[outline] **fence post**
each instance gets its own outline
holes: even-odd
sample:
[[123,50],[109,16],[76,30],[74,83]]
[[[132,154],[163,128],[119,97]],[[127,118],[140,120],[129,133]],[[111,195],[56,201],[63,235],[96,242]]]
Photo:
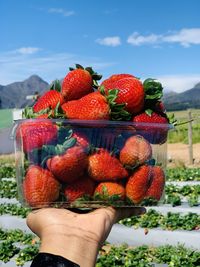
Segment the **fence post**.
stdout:
[[190,108],[188,111],[188,122],[189,120],[188,125],[188,136],[189,152],[189,163],[191,166],[194,162],[193,161],[193,151],[192,136],[192,116]]

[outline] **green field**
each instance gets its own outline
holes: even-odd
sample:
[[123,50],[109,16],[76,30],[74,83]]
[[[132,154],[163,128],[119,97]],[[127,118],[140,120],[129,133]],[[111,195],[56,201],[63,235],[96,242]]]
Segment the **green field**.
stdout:
[[0,129],[5,128],[11,127],[12,125],[12,109],[0,109]]
[[[168,141],[170,143],[183,143],[187,144],[188,142],[188,129],[189,123],[188,125],[189,117],[188,110],[183,110],[185,111],[180,111],[170,112],[167,114],[171,115],[173,112],[178,123],[183,123],[185,124],[178,125],[174,128],[176,129],[169,132]],[[193,144],[198,143],[200,143],[200,109],[191,109],[192,124],[192,138]]]

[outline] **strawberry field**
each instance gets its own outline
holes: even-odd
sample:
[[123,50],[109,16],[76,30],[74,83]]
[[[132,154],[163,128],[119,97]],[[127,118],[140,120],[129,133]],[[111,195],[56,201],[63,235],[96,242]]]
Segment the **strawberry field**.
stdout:
[[[132,217],[121,221],[113,227],[105,245],[101,249],[96,266],[98,267],[107,266],[137,266],[141,267],[158,266],[169,266],[184,267],[200,266],[200,247],[199,243],[200,233],[200,168],[175,168],[171,169],[167,169],[167,175],[166,192],[164,204],[160,206],[151,206],[147,208],[147,213],[139,217]],[[0,191],[0,196],[1,200],[0,205],[1,225],[0,234],[1,240],[0,247],[0,254],[1,266],[29,266],[32,259],[38,252],[39,239],[31,233],[26,226],[25,218],[30,209],[21,207],[17,199],[17,191],[16,187],[14,163],[10,160],[1,160],[0,177],[1,178]]]

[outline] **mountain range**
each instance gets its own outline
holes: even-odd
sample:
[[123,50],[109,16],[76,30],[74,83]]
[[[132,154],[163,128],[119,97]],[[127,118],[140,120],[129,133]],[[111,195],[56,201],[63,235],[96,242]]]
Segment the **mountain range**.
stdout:
[[[49,84],[37,75],[32,75],[27,79],[23,81],[19,82],[15,82],[7,85],[6,86],[0,85],[0,109],[15,108],[23,108],[28,105],[33,105],[33,99],[30,99],[32,95],[36,94],[36,92],[42,95],[45,91],[49,89]],[[164,93],[163,100],[165,104],[167,111],[184,110],[190,108],[200,108],[200,81],[192,88],[185,91],[181,93],[171,92]]]

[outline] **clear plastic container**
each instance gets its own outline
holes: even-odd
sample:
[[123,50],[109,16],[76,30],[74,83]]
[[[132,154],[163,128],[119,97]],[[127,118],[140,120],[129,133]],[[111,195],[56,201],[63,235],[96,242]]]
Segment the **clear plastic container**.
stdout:
[[167,137],[168,131],[173,127],[169,124],[156,124],[138,123],[115,121],[95,121],[73,120],[45,119],[23,119],[15,121],[14,125],[16,166],[16,174],[18,186],[19,198],[20,202],[25,206],[36,208],[51,206],[71,208],[96,208],[111,205],[115,207],[127,207],[149,205],[162,202],[164,194],[165,178],[165,171],[167,160]]

